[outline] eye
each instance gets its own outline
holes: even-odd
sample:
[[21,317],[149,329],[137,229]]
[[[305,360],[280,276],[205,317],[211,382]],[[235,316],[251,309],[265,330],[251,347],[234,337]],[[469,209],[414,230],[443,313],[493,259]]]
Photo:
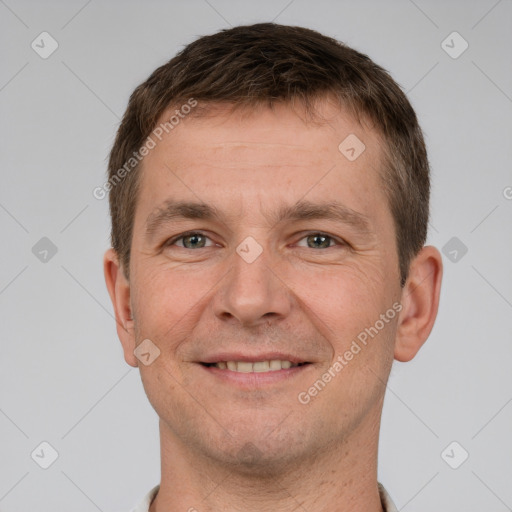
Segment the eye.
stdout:
[[[176,245],[183,248],[188,249],[194,249],[207,247],[206,242],[208,240],[212,241],[207,236],[202,233],[198,232],[187,232],[189,233],[184,233],[168,241],[165,245],[168,246]],[[176,243],[181,241],[181,245]],[[209,246],[214,245],[210,244]]]
[[[215,245],[209,237],[200,232],[187,232],[171,239],[165,243],[165,247],[175,246],[187,249],[199,249]],[[319,232],[315,232],[307,235],[302,238],[296,246],[318,249],[325,249],[330,248],[336,245],[343,246],[347,244],[341,240],[338,240],[327,234]],[[304,240],[306,245],[300,242]]]
[[[323,249],[332,247],[331,242],[336,243],[333,245],[346,245],[343,243],[338,241],[329,235],[320,232],[310,234],[302,238],[301,241],[306,239],[306,247],[310,248],[319,249]],[[298,244],[300,246],[304,247],[304,245]]]

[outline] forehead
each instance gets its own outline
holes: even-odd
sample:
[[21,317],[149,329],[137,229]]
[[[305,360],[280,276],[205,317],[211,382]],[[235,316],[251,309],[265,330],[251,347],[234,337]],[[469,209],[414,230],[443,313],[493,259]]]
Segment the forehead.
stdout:
[[[262,201],[267,200],[279,207],[285,204],[290,205],[301,199],[314,201],[320,197],[345,204],[348,208],[365,214],[378,213],[376,202],[388,205],[380,184],[380,170],[382,157],[380,136],[367,125],[358,122],[346,112],[325,102],[317,105],[317,111],[321,117],[313,122],[305,121],[303,113],[286,105],[277,105],[273,108],[261,108],[230,111],[219,107],[205,116],[184,118],[167,134],[145,158],[143,164],[139,201],[146,219],[168,199],[185,199],[209,203],[219,209],[237,210],[236,214],[247,213],[247,205],[257,206],[260,212],[264,212]],[[356,159],[350,160],[342,151],[353,147],[350,157],[364,149]],[[162,123],[172,114],[162,115]]]
[[[215,105],[204,107],[199,116],[192,110],[188,117],[184,116],[179,125],[172,129],[172,133],[166,134],[159,145],[161,150],[178,149],[172,156],[175,163],[213,154],[220,159],[224,153],[230,157],[222,164],[229,167],[231,158],[233,167],[240,161],[257,156],[258,162],[272,164],[286,151],[288,162],[300,162],[306,158],[310,161],[317,156],[319,161],[329,157],[336,161],[340,155],[339,144],[350,135],[358,135],[360,139],[365,139],[365,160],[378,158],[380,137],[363,118],[362,123],[358,121],[345,110],[325,99],[316,101],[312,119],[305,111],[304,106],[278,103],[271,108],[266,106],[242,107],[232,110],[230,106]],[[162,116],[159,123],[165,123],[172,115],[172,111]],[[195,153],[179,149],[193,148]]]

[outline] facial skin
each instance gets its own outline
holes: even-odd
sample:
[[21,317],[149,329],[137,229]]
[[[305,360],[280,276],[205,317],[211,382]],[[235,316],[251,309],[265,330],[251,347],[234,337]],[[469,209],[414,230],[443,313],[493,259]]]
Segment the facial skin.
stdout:
[[[127,364],[139,367],[146,394],[160,418],[162,461],[161,489],[150,511],[199,510],[290,511],[302,507],[310,512],[324,510],[381,511],[376,476],[379,425],[385,388],[393,358],[405,362],[413,358],[430,333],[437,312],[442,271],[441,258],[435,247],[425,247],[412,262],[407,284],[401,289],[395,229],[387,198],[380,184],[381,152],[379,135],[324,100],[317,109],[328,121],[319,125],[307,123],[289,106],[256,109],[249,113],[218,111],[213,117],[185,119],[145,157],[134,224],[129,282],[125,279],[113,249],[105,253],[105,275]],[[347,363],[325,387],[305,405],[298,400],[349,348],[363,330],[372,326],[397,302],[403,309]],[[368,224],[323,218],[277,220],[278,209],[305,204],[337,203]],[[242,373],[205,367],[201,362],[240,360],[245,356],[254,361],[291,358],[309,363],[293,369],[267,373]],[[207,203],[218,211],[219,218],[173,218],[146,233],[148,222],[167,201]],[[365,143],[366,150],[352,163],[337,148],[350,133]],[[161,354],[147,367],[134,356],[134,348],[147,338],[159,348]],[[258,257],[249,264],[236,249],[249,236],[263,249]],[[200,236],[177,239],[185,231]]]

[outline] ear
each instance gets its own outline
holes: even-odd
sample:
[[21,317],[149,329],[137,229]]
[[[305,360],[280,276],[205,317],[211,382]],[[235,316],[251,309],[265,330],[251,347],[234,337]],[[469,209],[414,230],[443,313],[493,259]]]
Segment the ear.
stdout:
[[399,361],[404,362],[411,361],[428,337],[433,327],[437,314],[439,303],[442,275],[442,258],[438,250],[432,246],[424,246],[411,263],[408,278],[402,291],[401,303],[403,307],[398,321],[397,332],[395,343],[394,358]]
[[136,346],[135,341],[134,322],[132,316],[130,298],[130,285],[121,267],[117,253],[112,248],[107,250],[104,256],[104,274],[107,287],[115,312],[116,326],[117,332],[123,348],[125,360],[130,366],[137,367],[138,361],[134,354]]

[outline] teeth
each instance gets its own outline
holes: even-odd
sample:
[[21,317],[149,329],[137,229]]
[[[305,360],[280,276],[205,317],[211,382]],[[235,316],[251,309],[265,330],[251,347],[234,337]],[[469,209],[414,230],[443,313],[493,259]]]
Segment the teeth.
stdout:
[[237,370],[238,372],[249,373],[253,371],[253,363],[249,362],[238,362],[237,365]]
[[269,364],[270,368],[270,370],[278,370],[282,369],[282,362],[278,360],[271,360]]
[[268,361],[263,361],[261,362],[257,362],[253,363],[253,371],[256,372],[267,372],[270,370],[270,366]]
[[283,360],[270,360],[268,361],[263,361],[253,362],[241,361],[237,362],[235,361],[219,362],[214,364],[215,367],[225,370],[226,369],[233,371],[245,373],[277,371],[277,370],[286,369],[297,366],[299,364],[294,364],[289,361]]

